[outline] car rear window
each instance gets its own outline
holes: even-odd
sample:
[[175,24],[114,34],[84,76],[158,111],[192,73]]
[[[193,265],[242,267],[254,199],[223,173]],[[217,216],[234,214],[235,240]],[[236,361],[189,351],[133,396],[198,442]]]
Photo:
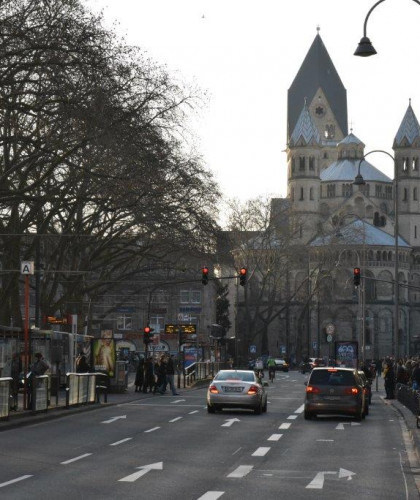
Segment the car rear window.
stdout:
[[346,386],[350,386],[355,384],[354,374],[349,371],[340,371],[316,370],[311,373],[309,384],[312,385],[329,385]]
[[218,380],[239,380],[249,382],[253,382],[255,379],[254,374],[251,372],[232,372],[229,371],[225,372],[221,372],[216,375],[215,379]]

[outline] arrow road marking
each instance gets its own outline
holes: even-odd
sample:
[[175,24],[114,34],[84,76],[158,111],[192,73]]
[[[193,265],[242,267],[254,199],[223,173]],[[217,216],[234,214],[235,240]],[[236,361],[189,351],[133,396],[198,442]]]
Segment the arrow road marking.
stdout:
[[326,474],[333,475],[338,475],[338,479],[346,478],[347,480],[351,480],[353,475],[357,474],[346,469],[340,468],[338,472],[334,471],[322,471],[317,473],[315,477],[306,487],[308,489],[322,489],[324,484],[325,476]]
[[157,463],[151,464],[138,467],[139,471],[134,473],[119,480],[117,481],[124,482],[133,482],[147,473],[152,470],[163,470],[163,462],[159,462]]
[[236,418],[232,418],[234,419],[229,419],[223,424],[220,426],[224,426],[228,427],[232,426],[234,422],[240,422],[240,420]]
[[14,483],[24,480],[28,478],[33,477],[32,475],[26,475],[19,477],[15,479],[11,480],[8,481],[0,484],[0,488],[3,487],[7,486]]
[[247,475],[253,468],[253,466],[246,465],[242,465],[240,466],[227,476],[229,478],[241,478]]
[[344,425],[356,426],[360,426],[362,424],[355,422],[343,422],[338,424],[335,429],[338,430],[344,430]]
[[122,415],[124,416],[118,416],[112,417],[108,420],[102,422],[100,423],[108,424],[113,422],[119,419],[126,419],[126,415]]
[[323,472],[318,472],[315,477],[306,487],[306,488],[311,489],[322,489],[324,484],[325,476],[326,474],[335,475],[338,473],[334,471],[321,471]]

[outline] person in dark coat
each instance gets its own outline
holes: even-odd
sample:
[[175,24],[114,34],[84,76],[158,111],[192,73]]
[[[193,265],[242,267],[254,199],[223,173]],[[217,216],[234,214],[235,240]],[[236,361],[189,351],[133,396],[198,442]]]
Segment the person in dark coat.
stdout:
[[16,411],[18,408],[18,401],[19,383],[20,377],[22,370],[22,364],[21,359],[18,353],[14,353],[12,358],[11,367],[11,376],[12,380],[11,389],[11,393],[13,400],[12,410]]
[[384,382],[386,395],[385,399],[394,399],[395,397],[395,372],[394,370],[392,361],[388,361],[385,368],[384,373]]
[[149,356],[145,362],[144,365],[144,380],[143,391],[144,393],[151,392],[152,392],[155,384],[154,367],[153,361],[152,357]]
[[153,393],[160,392],[158,393],[163,394],[166,390],[166,361],[163,355],[160,360],[156,362],[155,367],[155,374],[157,378],[155,386]]
[[144,365],[145,365],[143,357],[140,357],[136,372],[135,385],[135,392],[141,392],[142,389],[144,384]]

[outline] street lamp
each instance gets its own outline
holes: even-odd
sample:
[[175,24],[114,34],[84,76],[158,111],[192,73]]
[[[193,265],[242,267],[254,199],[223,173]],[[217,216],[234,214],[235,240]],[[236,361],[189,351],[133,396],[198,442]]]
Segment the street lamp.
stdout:
[[[395,216],[394,227],[394,251],[395,255],[394,260],[394,295],[395,299],[394,308],[394,333],[393,344],[395,358],[398,359],[399,355],[399,274],[399,250],[398,233],[399,229],[398,194],[398,170],[395,158],[389,153],[383,150],[374,150],[367,153],[360,159],[358,167],[358,173],[355,178],[354,185],[363,185],[365,182],[360,172],[361,164],[369,154],[376,153],[384,153],[392,159],[394,164],[394,212]],[[371,10],[378,4],[385,0],[380,0]],[[420,4],[417,0],[413,0],[415,1]],[[368,17],[371,11],[370,11],[367,17]]]
[[[380,4],[386,0],[380,0],[374,4],[369,11],[365,19],[364,23],[364,27],[363,36],[360,41],[354,55],[364,57],[368,57],[376,54],[377,53],[372,44],[370,40],[367,36],[367,22],[370,15],[375,8]],[[412,0],[416,3],[420,5],[420,0]]]

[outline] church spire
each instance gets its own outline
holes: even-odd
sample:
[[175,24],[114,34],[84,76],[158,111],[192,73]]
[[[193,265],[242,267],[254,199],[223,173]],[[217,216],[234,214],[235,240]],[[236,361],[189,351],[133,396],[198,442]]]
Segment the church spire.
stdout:
[[409,105],[400,126],[398,130],[395,138],[393,147],[401,147],[412,146],[416,138],[420,138],[420,126],[418,121],[411,106],[411,98],[409,101]]

